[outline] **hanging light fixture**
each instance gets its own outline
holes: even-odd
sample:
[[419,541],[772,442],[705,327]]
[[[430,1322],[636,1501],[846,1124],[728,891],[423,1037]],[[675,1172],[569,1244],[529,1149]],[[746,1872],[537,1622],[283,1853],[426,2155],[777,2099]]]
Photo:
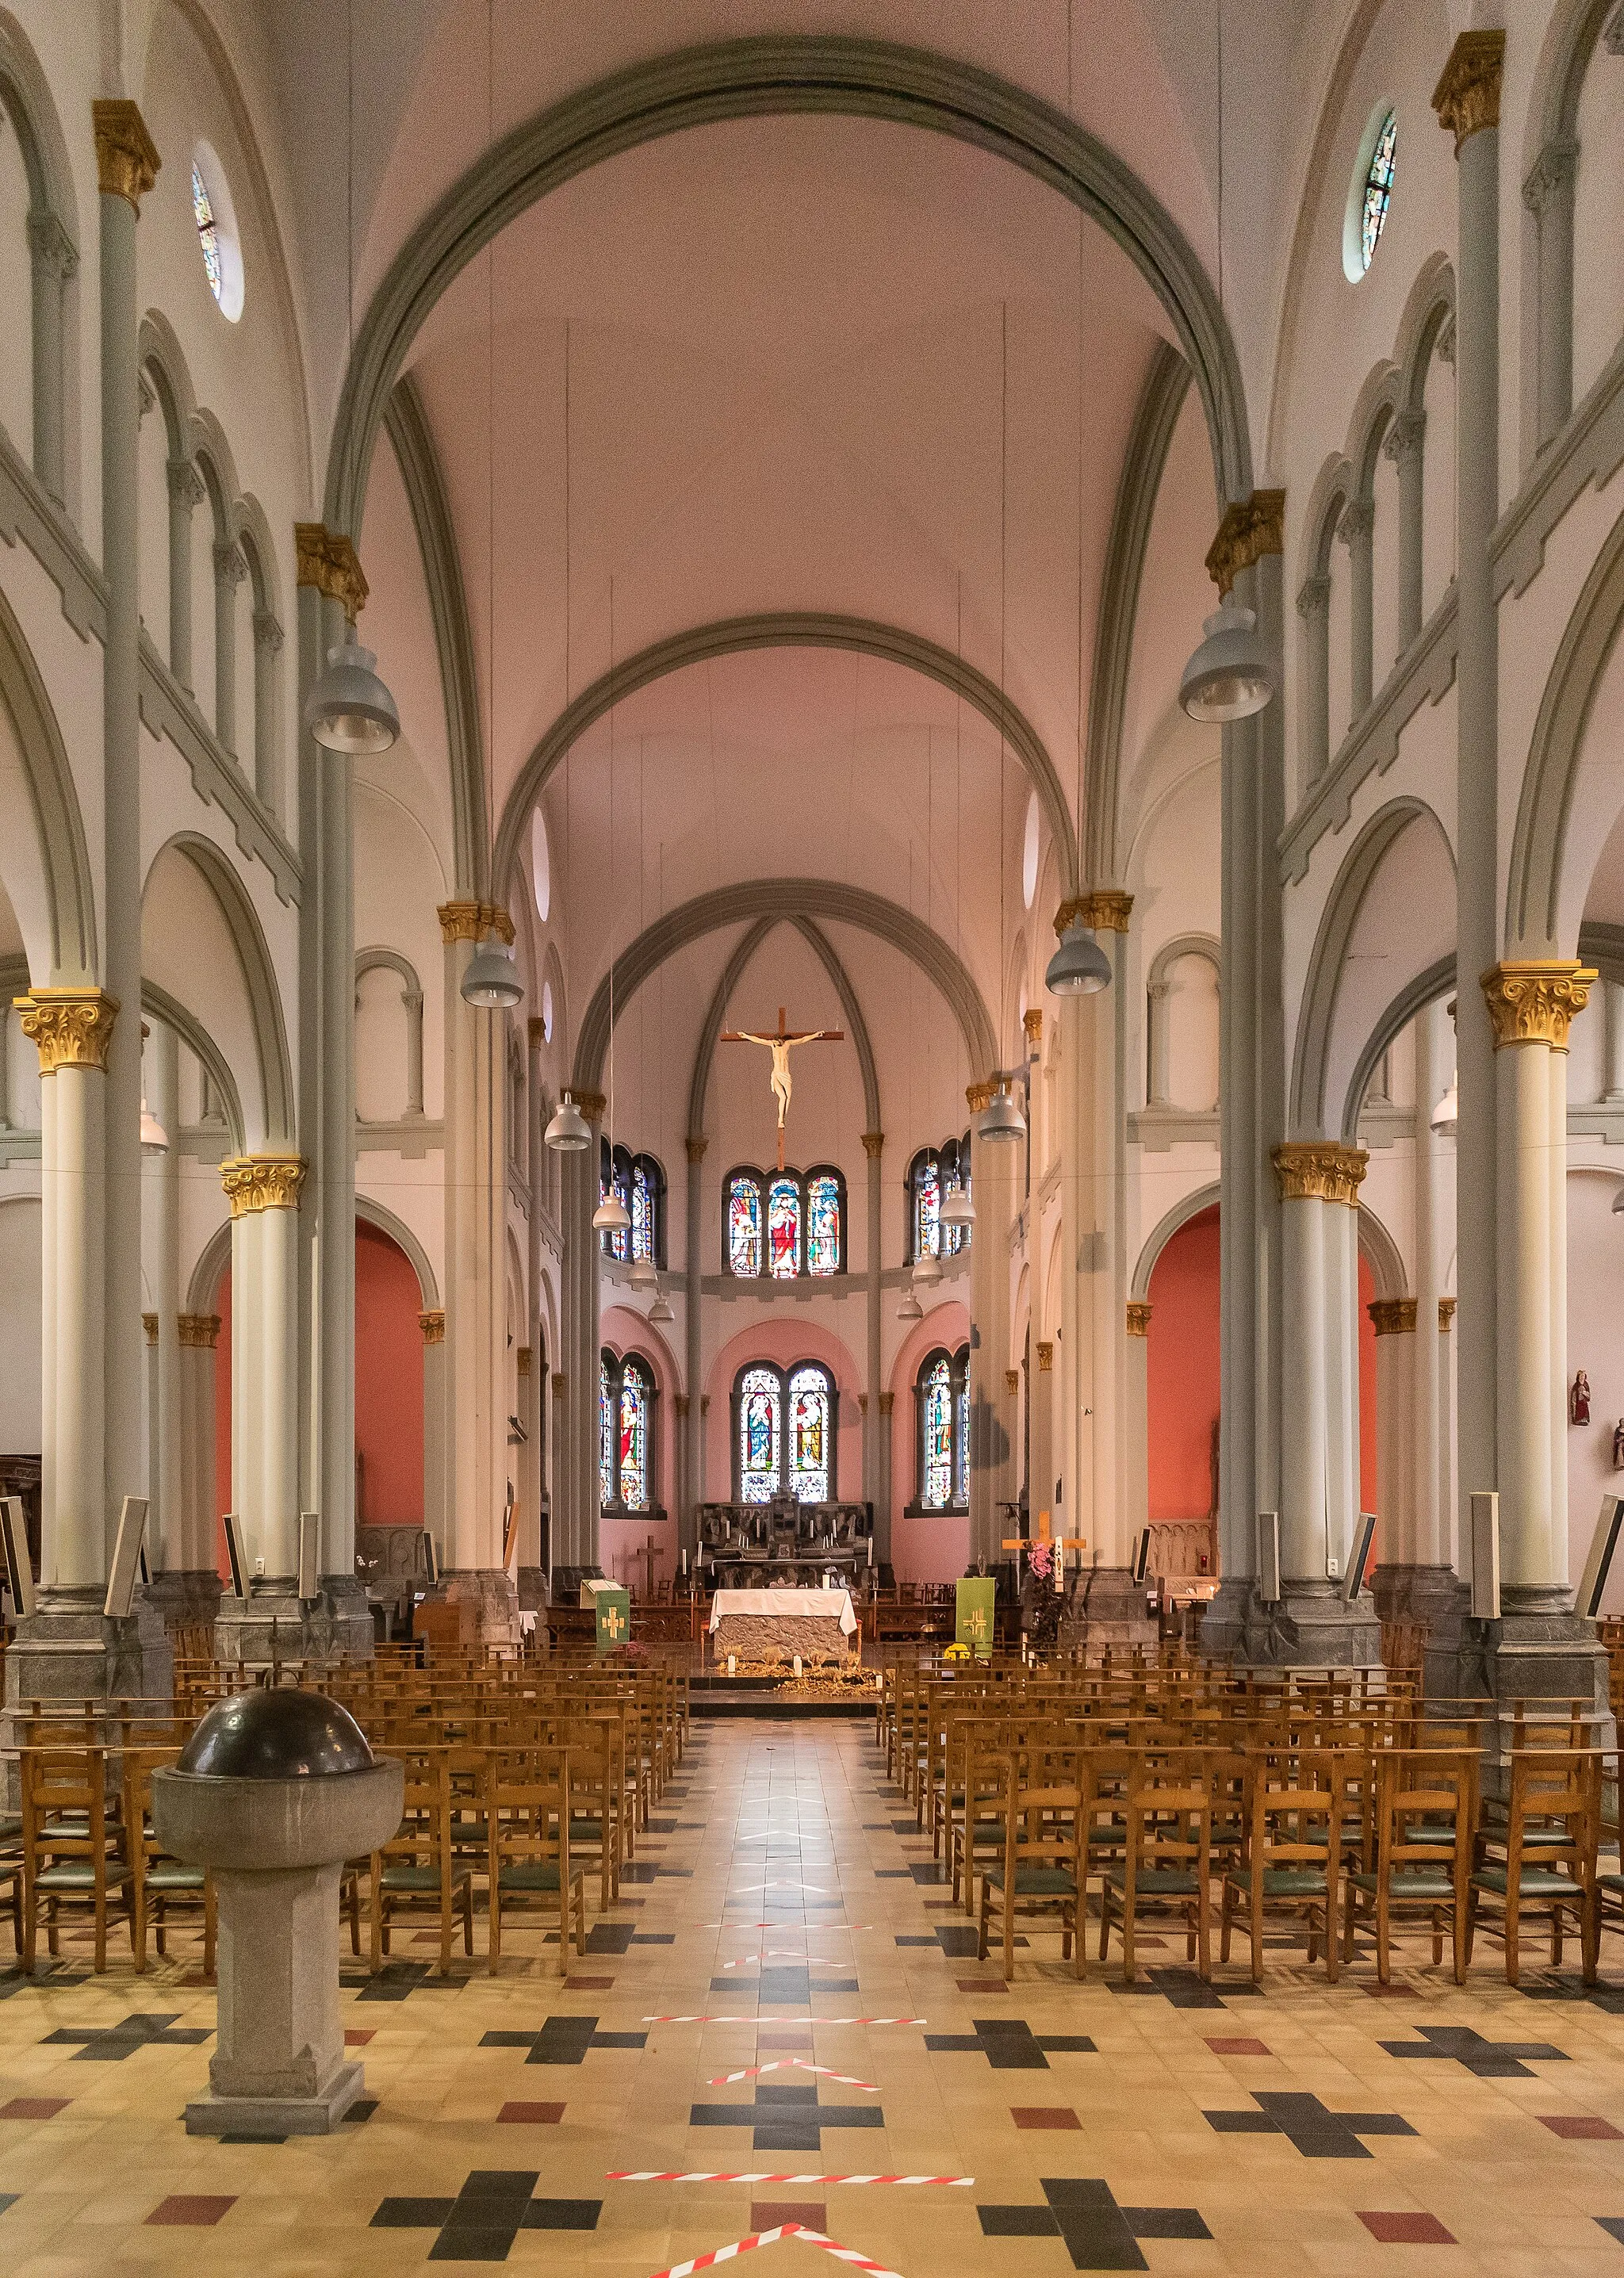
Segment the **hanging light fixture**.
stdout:
[[977,1135],[983,1141],[1016,1141],[1025,1136],[1027,1128],[1024,1117],[1004,1083],[1000,1082],[1000,1088],[980,1118],[977,1127]]
[[544,1135],[544,1143],[555,1151],[566,1152],[584,1151],[591,1146],[591,1128],[567,1091],[547,1127]]
[[1458,1074],[1452,1074],[1449,1087],[1432,1112],[1429,1120],[1432,1131],[1440,1137],[1452,1137],[1456,1135],[1459,1114]]
[[150,1110],[143,1089],[141,1103],[140,1123],[140,1142],[142,1152],[146,1156],[159,1157],[168,1153],[170,1143],[166,1132]]
[[627,1231],[631,1224],[630,1214],[617,1195],[612,1191],[597,1207],[593,1216],[592,1224],[594,1231],[619,1234]]
[[631,1287],[644,1289],[659,1287],[658,1273],[653,1260],[645,1255],[638,1255],[632,1263],[629,1276]]
[[352,755],[381,753],[398,741],[401,720],[392,693],[376,672],[376,654],[359,645],[353,624],[348,627],[344,642],[328,652],[327,664],[313,685],[304,710],[304,726],[319,745],[333,752]]
[[647,1318],[653,1323],[668,1323],[674,1320],[675,1315],[663,1289],[659,1289]]
[[1254,612],[1227,599],[1204,623],[1204,638],[1185,666],[1180,684],[1179,703],[1186,715],[1197,722],[1222,723],[1249,717],[1261,711],[1274,697],[1275,669],[1256,629]]
[[1061,996],[1096,994],[1109,986],[1112,977],[1110,963],[1093,930],[1076,916],[1067,925],[1045,974],[1046,987],[1052,993]]
[[960,1186],[950,1190],[942,1200],[938,1221],[945,1227],[967,1227],[974,1226],[976,1215],[974,1205],[969,1190]]
[[925,1250],[913,1266],[912,1287],[916,1290],[936,1288],[943,1280],[942,1269],[938,1257],[932,1251]]
[[911,1286],[904,1289],[903,1295],[896,1311],[896,1319],[900,1320],[916,1320],[923,1318],[923,1309]]
[[476,952],[460,982],[460,992],[464,1001],[479,1009],[507,1009],[522,1001],[525,993],[513,950],[497,939],[487,937]]

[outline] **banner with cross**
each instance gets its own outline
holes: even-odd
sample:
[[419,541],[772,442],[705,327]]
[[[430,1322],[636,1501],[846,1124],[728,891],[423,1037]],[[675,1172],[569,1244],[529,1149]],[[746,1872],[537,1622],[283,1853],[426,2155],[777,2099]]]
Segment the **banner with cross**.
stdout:
[[594,1594],[596,1647],[600,1652],[625,1645],[630,1634],[630,1591],[623,1586],[600,1587]]
[[992,1649],[996,1583],[993,1578],[971,1577],[960,1578],[956,1586],[955,1642],[969,1648],[978,1659],[989,1657]]

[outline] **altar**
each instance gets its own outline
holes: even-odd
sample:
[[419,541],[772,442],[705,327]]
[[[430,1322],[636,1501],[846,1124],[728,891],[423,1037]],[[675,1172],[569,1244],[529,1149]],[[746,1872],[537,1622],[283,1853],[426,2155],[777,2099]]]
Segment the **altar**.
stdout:
[[709,1626],[716,1659],[724,1662],[729,1654],[746,1661],[839,1658],[850,1655],[859,1625],[849,1591],[843,1588],[719,1588],[713,1598]]

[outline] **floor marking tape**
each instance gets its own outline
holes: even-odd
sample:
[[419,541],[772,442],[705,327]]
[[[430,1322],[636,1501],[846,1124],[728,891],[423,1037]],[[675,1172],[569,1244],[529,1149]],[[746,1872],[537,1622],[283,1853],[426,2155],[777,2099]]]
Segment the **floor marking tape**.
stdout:
[[723,1962],[720,1967],[725,1971],[774,1961],[786,1961],[801,1963],[809,1968],[840,1968],[851,1966],[836,1957],[818,1957],[796,1949],[768,1949],[762,1952]]
[[608,2171],[607,2180],[676,2183],[719,2182],[753,2184],[938,2186],[959,2188],[973,2187],[976,2178],[966,2175],[885,2175],[872,2174],[795,2174],[759,2171],[711,2172],[692,2171]]
[[712,2014],[643,2015],[642,2022],[724,2022],[772,2027],[816,2025],[892,2025],[924,2026],[929,2019],[920,2016],[763,2017]]
[[840,2075],[831,2068],[810,2063],[801,2058],[789,2058],[715,2077],[707,2082],[711,2085],[729,2084],[785,2068],[800,2069],[831,2079],[840,2084],[852,2085],[876,2093],[879,2093],[877,2085],[852,2076]]
[[725,1928],[734,1931],[746,1932],[771,1929],[788,1934],[801,1929],[805,1934],[845,1934],[852,1931],[870,1930],[874,1925],[864,1923],[852,1924],[822,1921],[809,1924],[798,1923],[785,1917],[772,1920],[748,1922],[725,1920],[703,1923],[700,1927],[707,1930]]
[[693,2278],[693,2274],[749,2251],[774,2244],[786,2237],[799,2237],[808,2244],[822,2247],[839,2259],[872,2274],[872,2278],[900,2278],[898,2274],[850,2249],[844,2248],[826,2236],[801,2224],[791,2222],[747,2237],[655,2274],[656,2278]]

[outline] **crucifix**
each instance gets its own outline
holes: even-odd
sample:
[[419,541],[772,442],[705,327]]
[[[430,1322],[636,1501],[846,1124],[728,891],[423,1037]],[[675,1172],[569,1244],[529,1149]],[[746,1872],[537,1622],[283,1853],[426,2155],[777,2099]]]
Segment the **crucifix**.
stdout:
[[[1021,1536],[1003,1539],[1001,1546],[1016,1553],[1017,1580],[1020,1569],[1020,1554],[1023,1551],[1030,1553],[1034,1540],[1061,1553],[1062,1568],[1064,1551],[1075,1548],[1080,1552],[1087,1547],[1086,1539],[1053,1536],[1050,1512],[1046,1509],[1038,1511],[1035,1537]],[[1060,1567],[1051,1567],[1051,1586],[1059,1587]]]
[[789,1051],[799,1045],[817,1041],[842,1041],[844,1031],[787,1032],[785,1008],[779,1006],[777,1034],[729,1031],[722,1033],[720,1043],[747,1042],[768,1047],[771,1055],[770,1087],[778,1105],[778,1169],[785,1168],[785,1123],[793,1088],[788,1062]]
[[642,1550],[632,1554],[645,1562],[646,1572],[645,1603],[653,1604],[655,1596],[655,1571],[656,1558],[655,1538],[650,1533]]

